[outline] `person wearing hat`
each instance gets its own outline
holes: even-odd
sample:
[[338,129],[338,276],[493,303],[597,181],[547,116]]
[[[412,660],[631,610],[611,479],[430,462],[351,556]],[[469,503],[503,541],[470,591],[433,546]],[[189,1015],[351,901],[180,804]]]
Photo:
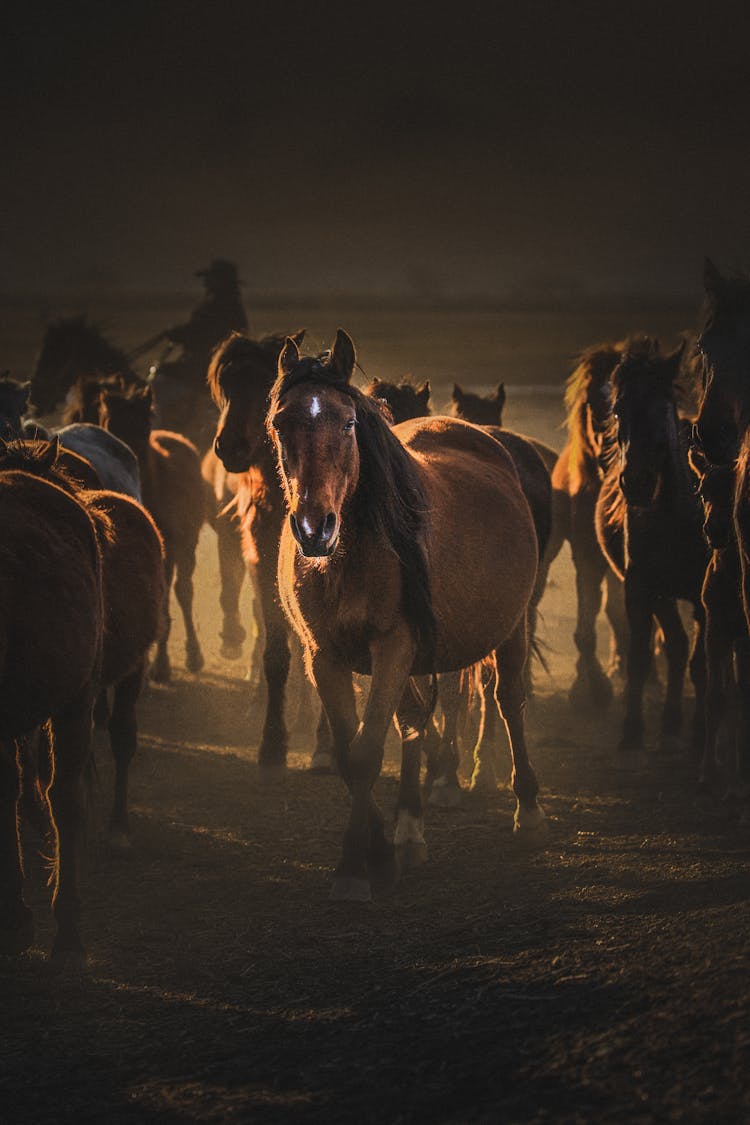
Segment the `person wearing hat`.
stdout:
[[164,336],[168,341],[183,348],[189,366],[196,366],[205,374],[211,354],[217,345],[233,331],[247,332],[248,323],[239,292],[240,284],[235,263],[222,259],[214,259],[208,267],[197,271],[196,276],[202,278],[206,291],[206,296],[194,310],[186,323],[167,330]]

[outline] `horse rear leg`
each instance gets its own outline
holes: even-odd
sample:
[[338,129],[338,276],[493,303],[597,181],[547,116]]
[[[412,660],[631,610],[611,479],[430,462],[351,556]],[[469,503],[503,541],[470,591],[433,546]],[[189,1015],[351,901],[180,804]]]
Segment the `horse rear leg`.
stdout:
[[158,683],[168,683],[171,677],[171,665],[168,653],[168,642],[171,629],[170,600],[171,590],[175,567],[174,558],[169,548],[166,548],[164,564],[165,582],[165,600],[162,626],[160,634],[157,640],[157,651],[151,670],[151,678]]
[[[429,804],[437,807],[454,808],[460,804],[461,796],[460,783],[458,777],[459,757],[457,728],[460,709],[463,672],[442,674],[439,678],[440,701],[443,717],[443,727],[433,769],[435,775],[431,785]],[[404,705],[409,706],[408,699]]]
[[82,775],[91,754],[94,691],[89,687],[61,714],[52,719],[53,747],[53,777],[47,793],[55,832],[55,863],[52,907],[57,923],[57,932],[52,951],[53,960],[62,968],[76,970],[83,967],[85,957],[79,930],[78,859],[83,826]]
[[549,833],[543,810],[537,799],[539,786],[528,756],[524,720],[526,703],[524,685],[524,670],[528,648],[527,625],[524,619],[505,644],[496,650],[497,678],[494,699],[505,724],[510,746],[512,763],[511,786],[518,800],[513,823],[515,838],[526,848],[542,847]]
[[676,601],[668,598],[659,598],[654,605],[654,615],[661,626],[664,634],[664,644],[667,663],[667,685],[661,720],[659,746],[663,751],[681,747],[679,738],[682,727],[682,704],[685,676],[687,670],[689,646],[687,636],[679,612]]
[[[427,847],[424,837],[424,825],[420,786],[420,775],[422,752],[426,736],[426,730],[432,709],[428,700],[423,698],[414,681],[410,678],[396,712],[396,723],[402,742],[402,755],[400,781],[396,811],[396,822],[394,841],[399,866],[403,869],[420,865],[427,860]],[[454,736],[455,760],[457,766],[458,758],[457,747]],[[460,682],[460,674],[454,678]],[[453,774],[458,786],[454,768]]]
[[630,768],[640,763],[635,752],[643,750],[644,744],[643,693],[652,657],[651,641],[653,613],[652,601],[639,573],[630,569],[625,574],[625,595],[630,639],[627,662],[627,675],[625,693],[625,713],[618,749],[621,764]]
[[127,850],[131,847],[128,811],[128,781],[129,767],[137,747],[136,703],[142,686],[143,668],[142,662],[137,668],[115,685],[112,714],[108,724],[111,749],[115,764],[115,782],[113,808],[110,822],[109,839],[110,846],[118,850]]
[[626,667],[629,636],[625,603],[624,585],[622,579],[608,566],[604,581],[606,594],[605,601],[605,612],[611,629],[610,650],[610,663],[608,669],[608,676],[624,675]]
[[[498,765],[500,729],[499,714],[495,701],[497,669],[493,662],[493,667],[483,666],[479,684],[479,690],[483,697],[484,719],[479,731],[473,754],[474,763],[470,787],[472,792],[495,793],[498,786]],[[529,683],[526,671],[524,677],[525,688]],[[526,666],[528,669],[528,653]]]
[[15,744],[11,742],[0,742],[0,953],[7,955],[16,955],[27,949],[33,941],[33,917],[23,898],[23,872],[18,820],[18,804],[20,793],[20,768]]
[[691,735],[694,756],[699,757],[705,742],[706,716],[705,717],[707,680],[705,640],[705,615],[702,606],[696,608],[692,644],[689,662],[689,672],[695,695],[695,704]]
[[246,570],[243,558],[240,532],[236,522],[228,513],[217,517],[216,522],[217,546],[221,588],[220,602],[223,618],[221,633],[221,655],[226,659],[235,660],[241,657],[243,644],[247,634],[241,623],[239,607],[240,596]]
[[175,594],[183,616],[186,638],[185,642],[186,664],[188,671],[197,674],[204,667],[204,660],[193,620],[193,575],[196,563],[195,552],[195,544],[184,547],[176,557],[176,565]]

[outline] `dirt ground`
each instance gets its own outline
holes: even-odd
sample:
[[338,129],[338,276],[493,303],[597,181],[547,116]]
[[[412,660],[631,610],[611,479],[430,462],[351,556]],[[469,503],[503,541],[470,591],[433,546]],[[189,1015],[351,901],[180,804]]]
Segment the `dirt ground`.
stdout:
[[[465,796],[460,810],[426,809],[429,864],[405,876],[393,894],[366,905],[330,903],[326,897],[349,803],[340,780],[306,773],[313,736],[309,721],[295,725],[287,780],[269,788],[257,776],[256,753],[262,710],[243,677],[245,662],[231,664],[218,656],[218,593],[215,542],[204,529],[197,576],[197,614],[208,665],[198,678],[185,673],[180,622],[173,629],[174,683],[145,689],[140,706],[140,749],[131,774],[133,850],[126,858],[95,846],[83,882],[82,902],[91,973],[82,981],[56,979],[45,960],[53,934],[42,842],[25,828],[28,901],[36,914],[37,944],[27,958],[0,961],[0,1121],[9,1125],[73,1122],[750,1122],[748,983],[750,975],[750,843],[725,807],[698,799],[690,754],[652,755],[642,774],[622,774],[612,764],[622,705],[594,715],[572,709],[566,696],[573,669],[572,571],[567,553],[556,563],[542,607],[542,627],[551,673],[537,672],[537,691],[529,712],[530,745],[551,830],[547,849],[531,855],[516,851],[512,837],[513,798],[505,787],[490,796]],[[559,402],[531,396],[508,423],[556,441]],[[97,739],[99,817],[105,822],[114,778],[105,740]],[[378,797],[388,811],[395,807],[398,761],[391,739]]]

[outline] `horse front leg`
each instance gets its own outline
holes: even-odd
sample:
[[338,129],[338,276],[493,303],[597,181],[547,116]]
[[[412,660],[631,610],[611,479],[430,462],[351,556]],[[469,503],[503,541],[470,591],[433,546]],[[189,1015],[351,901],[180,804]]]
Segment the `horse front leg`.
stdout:
[[685,676],[688,663],[689,644],[676,601],[669,598],[658,598],[653,606],[654,614],[662,628],[664,636],[664,648],[667,661],[667,684],[660,729],[659,750],[681,749],[680,735],[682,727],[682,704]]
[[706,619],[702,605],[698,605],[695,610],[695,614],[692,645],[688,667],[691,681],[694,687],[695,703],[691,735],[694,756],[699,757],[705,743],[706,719],[706,700],[707,680],[705,638]]
[[[402,755],[400,781],[397,803],[394,842],[398,863],[401,869],[420,865],[427,861],[427,847],[424,837],[424,824],[420,785],[421,758],[432,708],[429,702],[421,694],[414,681],[410,676],[396,712],[396,723],[402,742]],[[456,746],[455,756],[457,764],[458,755]],[[427,689],[432,695],[432,685]],[[460,681],[460,673],[456,678]]]
[[128,784],[129,768],[137,747],[137,733],[136,704],[142,687],[143,667],[141,663],[135,669],[116,684],[114,689],[112,714],[108,724],[111,751],[115,762],[115,780],[113,806],[109,831],[109,844],[114,850],[125,851],[131,848],[128,808]]
[[625,714],[618,748],[621,764],[630,768],[638,764],[635,752],[642,751],[644,746],[643,692],[651,660],[652,604],[647,588],[639,572],[629,567],[625,575],[625,597],[630,639],[627,663],[627,676],[625,692]]
[[608,566],[604,581],[606,594],[605,603],[605,613],[609,623],[611,632],[610,647],[610,660],[608,671],[610,677],[625,674],[629,639],[623,580]]
[[158,683],[168,683],[171,677],[171,665],[168,653],[168,643],[171,629],[170,601],[172,584],[175,568],[174,557],[170,548],[165,543],[165,551],[164,568],[165,578],[164,609],[162,625],[157,642],[157,649],[155,659],[151,669],[151,678]]
[[571,542],[576,581],[577,605],[577,620],[574,639],[579,654],[576,667],[576,679],[569,693],[571,701],[578,706],[588,704],[598,707],[610,705],[613,695],[613,688],[596,655],[596,625],[602,602],[602,585],[608,566],[594,534],[594,516],[592,508],[588,527],[588,505],[578,514],[572,529]]
[[455,672],[441,675],[438,682],[443,720],[443,727],[438,746],[431,781],[429,804],[436,807],[456,808],[460,803],[461,795],[458,774],[459,761],[458,740],[458,719],[460,708],[463,673]]
[[[498,775],[500,731],[500,716],[496,702],[497,668],[494,662],[491,668],[486,665],[482,666],[478,682],[478,689],[483,697],[484,720],[479,729],[473,753],[474,764],[470,787],[472,792],[496,793],[498,786]],[[525,672],[524,681],[526,690],[528,690],[528,677]],[[527,644],[527,668],[529,658]]]
[[189,543],[184,545],[176,556],[175,594],[182,613],[186,637],[185,641],[186,665],[189,672],[196,674],[200,672],[205,663],[195,627],[193,615],[193,575],[196,564],[196,544]]
[[528,755],[525,732],[525,710],[526,704],[524,674],[528,644],[526,619],[524,619],[507,641],[496,651],[497,675],[493,700],[504,722],[510,745],[512,763],[511,786],[518,801],[514,817],[514,836],[523,847],[533,848],[542,847],[548,837],[548,827],[543,810],[538,801],[539,785]]
[[47,793],[55,834],[55,862],[52,907],[57,923],[57,931],[52,952],[53,961],[62,969],[77,971],[84,966],[85,956],[79,930],[78,859],[83,825],[82,776],[90,758],[92,746],[92,714],[95,692],[89,687],[61,714],[52,719],[54,766],[52,780]]
[[235,519],[228,513],[217,516],[215,525],[221,589],[220,602],[223,618],[221,633],[221,656],[232,661],[241,658],[243,644],[246,637],[246,631],[241,622],[239,605],[242,586],[245,578],[246,569],[242,554],[240,531]]
[[18,804],[20,793],[20,764],[17,759],[17,750],[14,741],[0,742],[0,953],[4,955],[16,955],[27,949],[33,941],[33,915],[23,900],[23,872],[18,821]]
[[258,765],[265,780],[278,780],[285,775],[288,744],[288,733],[285,716],[285,697],[291,659],[287,624],[278,600],[275,570],[275,560],[264,559],[259,566],[257,575],[265,633],[265,647],[263,657],[263,664],[267,690],[265,719],[258,754]]

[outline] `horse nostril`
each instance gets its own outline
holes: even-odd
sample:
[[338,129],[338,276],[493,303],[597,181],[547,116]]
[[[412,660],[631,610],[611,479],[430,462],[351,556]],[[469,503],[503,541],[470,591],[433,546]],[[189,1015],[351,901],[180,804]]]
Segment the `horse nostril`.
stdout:
[[221,451],[222,447],[220,438],[217,436],[214,441],[214,451],[217,456],[221,457]]
[[335,513],[329,512],[323,522],[321,533],[321,537],[324,542],[326,542],[330,540],[334,532],[336,524],[336,518]]

